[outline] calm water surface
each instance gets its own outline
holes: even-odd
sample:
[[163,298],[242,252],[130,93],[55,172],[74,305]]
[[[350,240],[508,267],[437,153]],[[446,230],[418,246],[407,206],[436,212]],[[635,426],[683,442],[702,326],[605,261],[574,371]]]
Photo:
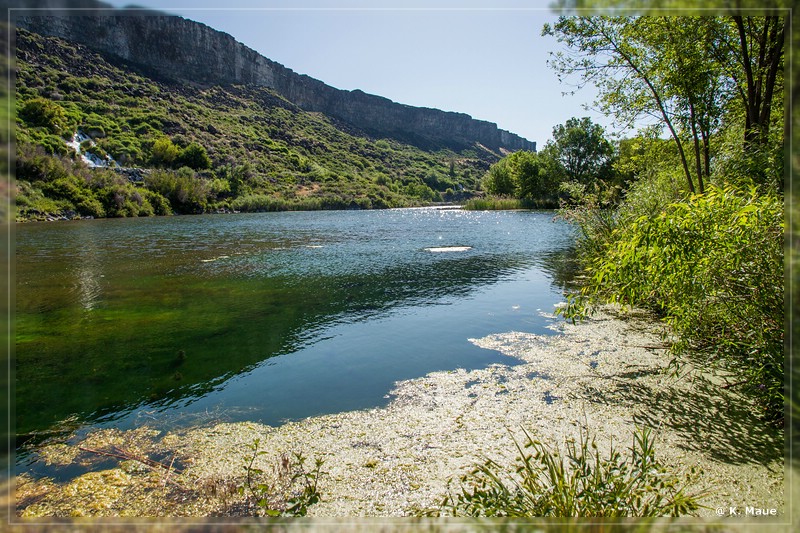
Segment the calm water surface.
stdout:
[[[574,238],[567,224],[553,221],[553,212],[483,212],[429,209],[278,213],[105,220],[19,225],[16,232],[16,420],[21,462],[25,462],[27,447],[45,437],[100,427],[132,428],[146,423],[162,430],[212,420],[264,422],[271,425],[315,415],[384,405],[395,381],[421,376],[435,370],[482,368],[491,363],[516,364],[500,353],[475,347],[467,339],[510,330],[548,333],[538,310],[549,312],[562,297],[560,284],[566,275],[564,257]],[[469,246],[470,250],[433,253],[428,247]]]

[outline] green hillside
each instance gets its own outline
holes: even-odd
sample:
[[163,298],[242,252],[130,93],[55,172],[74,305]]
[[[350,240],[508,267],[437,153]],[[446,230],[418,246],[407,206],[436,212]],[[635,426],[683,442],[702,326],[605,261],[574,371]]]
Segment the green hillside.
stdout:
[[[17,220],[213,212],[305,209],[379,208],[423,205],[437,201],[455,201],[471,196],[489,165],[502,156],[479,146],[461,153],[445,150],[430,152],[390,139],[377,139],[318,113],[306,112],[266,88],[247,86],[210,86],[159,79],[127,64],[102,56],[82,46],[18,29],[16,74]],[[88,136],[77,150],[109,164],[108,168],[90,166],[67,143],[77,131]]]

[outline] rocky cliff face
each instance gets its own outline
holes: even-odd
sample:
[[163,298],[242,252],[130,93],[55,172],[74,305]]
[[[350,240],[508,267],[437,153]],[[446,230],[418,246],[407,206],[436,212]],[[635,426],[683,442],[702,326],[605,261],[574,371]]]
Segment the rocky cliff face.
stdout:
[[479,143],[492,150],[536,150],[536,144],[498,127],[494,123],[472,119],[469,115],[403,105],[359,90],[349,91],[336,89],[308,76],[298,74],[278,63],[271,61],[228,35],[202,24],[175,16],[137,11],[84,15],[77,11],[64,16],[42,15],[38,12],[17,16],[16,25],[33,32],[59,37],[86,45],[107,54],[115,56],[162,76],[192,82],[229,84],[252,84],[269,87],[303,109],[320,112],[346,122],[369,133],[394,137],[427,148],[444,146],[460,149]]

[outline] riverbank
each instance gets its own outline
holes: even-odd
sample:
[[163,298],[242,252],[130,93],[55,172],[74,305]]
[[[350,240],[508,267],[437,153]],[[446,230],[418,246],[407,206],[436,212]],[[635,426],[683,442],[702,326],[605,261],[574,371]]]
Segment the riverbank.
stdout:
[[[46,480],[20,479],[17,495],[18,515],[27,516],[212,516],[242,514],[236,487],[242,487],[255,439],[265,454],[257,457],[252,467],[271,472],[281,454],[302,453],[311,466],[316,458],[324,461],[318,487],[323,500],[309,508],[309,517],[408,516],[436,505],[449,488],[458,489],[458,477],[489,458],[503,465],[513,465],[516,450],[513,440],[523,441],[522,428],[554,448],[587,427],[603,452],[611,440],[621,449],[630,445],[635,424],[654,427],[657,458],[676,473],[702,470],[691,489],[709,492],[700,514],[715,520],[717,509],[774,509],[780,519],[784,512],[783,432],[765,426],[751,414],[751,405],[731,389],[722,388],[725,378],[686,364],[677,377],[667,371],[669,360],[657,323],[642,313],[619,315],[608,308],[583,324],[573,325],[553,318],[554,336],[540,336],[512,331],[471,341],[523,362],[514,366],[496,364],[482,370],[439,372],[397,384],[392,402],[384,408],[315,417],[274,428],[253,423],[219,424],[182,432],[161,433],[143,428],[130,432],[107,431],[94,434],[80,446],[94,450],[117,447],[139,457],[158,457],[164,464],[181,466],[181,473],[148,467],[133,459],[60,485]],[[98,459],[97,455],[58,443],[43,450],[43,459],[64,464]]]

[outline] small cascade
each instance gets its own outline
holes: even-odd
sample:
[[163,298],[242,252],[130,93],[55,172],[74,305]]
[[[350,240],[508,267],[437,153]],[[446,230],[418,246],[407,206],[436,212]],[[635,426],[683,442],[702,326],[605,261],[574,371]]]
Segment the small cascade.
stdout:
[[84,149],[83,143],[88,140],[90,149],[96,145],[95,141],[89,136],[80,130],[78,130],[66,144],[74,150],[89,167],[114,167],[118,166],[115,160],[110,156],[101,157],[91,152]]

